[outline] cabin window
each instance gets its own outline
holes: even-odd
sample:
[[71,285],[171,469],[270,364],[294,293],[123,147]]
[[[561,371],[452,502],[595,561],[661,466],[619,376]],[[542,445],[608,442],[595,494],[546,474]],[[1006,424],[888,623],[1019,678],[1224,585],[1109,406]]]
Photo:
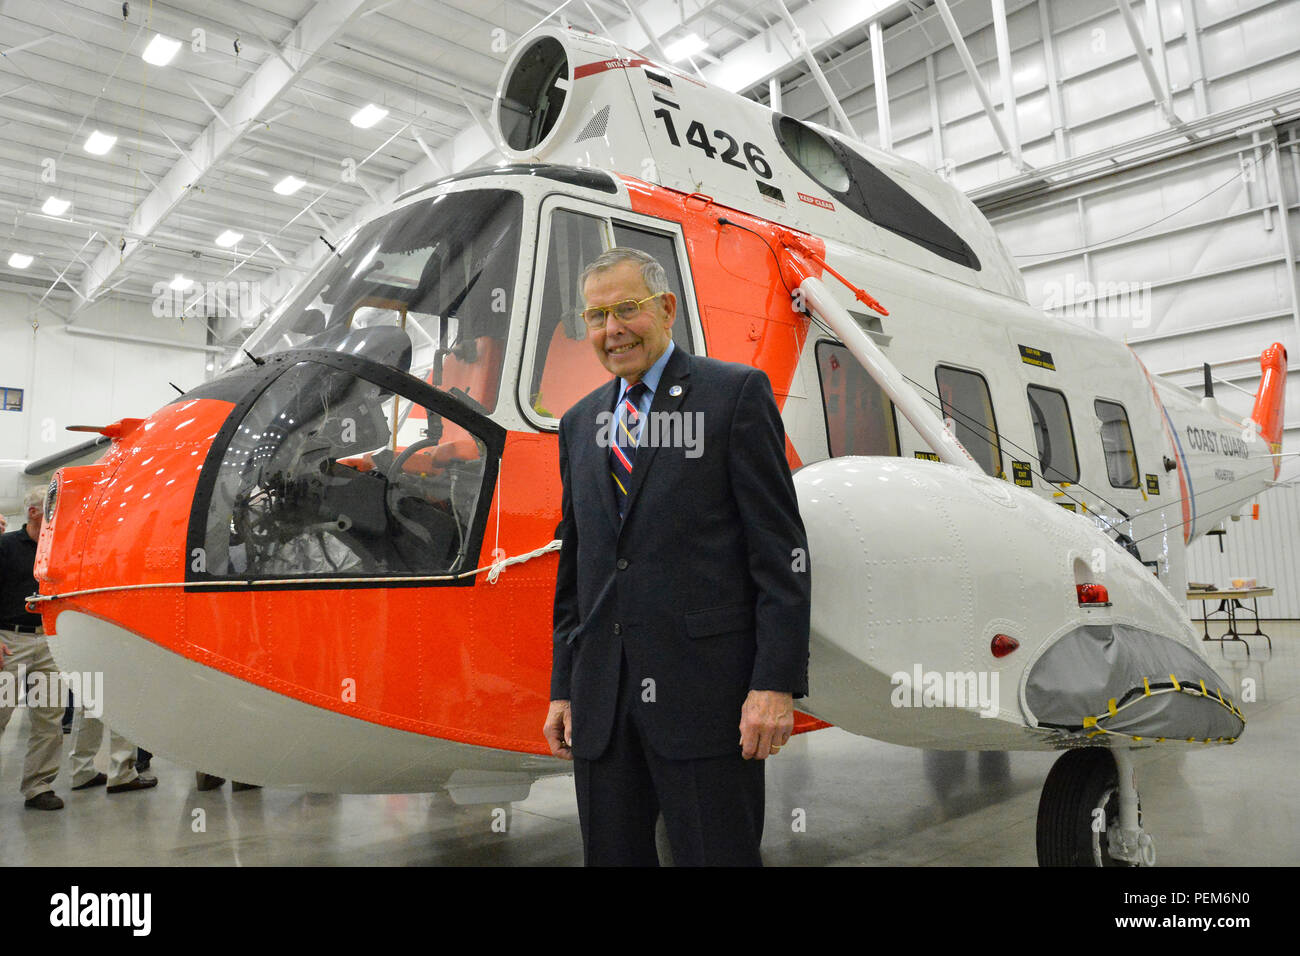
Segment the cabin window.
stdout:
[[850,175],[829,139],[814,129],[788,116],[781,116],[778,121],[778,130],[782,144],[788,154],[817,183],[832,192],[843,193],[850,188]]
[[1123,406],[1117,402],[1098,399],[1094,402],[1096,414],[1101,424],[1101,438],[1110,484],[1117,488],[1139,488],[1139,469],[1128,416]]
[[844,345],[828,342],[818,342],[817,357],[830,455],[834,457],[849,456],[895,456],[899,454],[899,444],[894,407],[880,387]]
[[1079,478],[1079,467],[1071,419],[1066,398],[1061,391],[1030,384],[1027,393],[1041,473],[1049,483],[1076,483]]
[[534,411],[541,416],[558,419],[576,402],[609,378],[590,344],[580,313],[583,307],[577,282],[584,265],[600,255],[607,246],[605,219],[564,210],[556,210],[551,216],[548,242],[546,270],[535,355],[529,396]]
[[673,235],[620,222],[616,220],[614,224],[614,234],[616,245],[638,249],[654,257],[664,267],[670,291],[674,293],[677,301],[677,317],[672,327],[672,337],[676,347],[689,352],[693,351],[690,335],[690,326],[687,316],[685,293]]
[[[542,417],[558,419],[579,400],[611,378],[591,346],[580,313],[585,305],[578,282],[584,267],[609,247],[609,223],[603,218],[557,208],[550,217],[546,269],[529,393],[532,410]],[[615,245],[638,249],[655,257],[665,269],[670,289],[678,299],[678,313],[672,329],[676,346],[690,352],[692,348],[689,323],[684,302],[683,281],[673,235],[615,221],[612,232]]]
[[936,378],[943,417],[949,424],[958,440],[986,473],[995,477],[1004,478],[999,439],[991,396],[986,380],[980,373],[939,364],[936,368]]
[[[202,577],[261,579],[272,578],[436,575],[474,568],[497,464],[488,439],[496,426],[414,380],[380,364],[339,357],[342,368],[307,360],[289,365],[249,405],[230,430],[211,485],[202,540]],[[430,394],[425,403],[406,394]]]

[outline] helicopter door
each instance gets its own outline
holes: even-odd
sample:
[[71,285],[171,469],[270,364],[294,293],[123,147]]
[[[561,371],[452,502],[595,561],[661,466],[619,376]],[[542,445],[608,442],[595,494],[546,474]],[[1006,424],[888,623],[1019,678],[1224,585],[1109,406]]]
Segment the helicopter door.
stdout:
[[239,404],[215,441],[201,476],[190,528],[189,553],[196,555],[187,580],[241,579],[266,585],[276,580],[450,575],[476,567],[505,431],[462,401],[382,364],[331,351],[305,350],[275,355],[251,395]]
[[672,329],[675,346],[691,353],[702,353],[698,322],[679,227],[674,223],[644,217],[568,197],[554,197],[544,205],[542,215],[544,243],[539,251],[525,353],[533,358],[525,359],[519,398],[530,419],[542,428],[555,429],[563,412],[610,378],[593,350],[580,315],[583,305],[578,280],[585,266],[607,249],[616,246],[635,248],[652,255],[664,268],[670,290],[677,296],[678,312]]

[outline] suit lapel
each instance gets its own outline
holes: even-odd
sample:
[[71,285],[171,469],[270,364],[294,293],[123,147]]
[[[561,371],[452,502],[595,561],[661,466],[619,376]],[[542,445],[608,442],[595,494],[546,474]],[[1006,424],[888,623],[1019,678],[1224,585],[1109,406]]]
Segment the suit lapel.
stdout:
[[[675,347],[664,368],[650,408],[648,419],[641,433],[643,445],[638,448],[631,480],[631,486],[628,490],[627,513],[635,506],[638,496],[658,450],[653,444],[647,446],[644,441],[651,433],[651,425],[657,414],[677,411],[687,395],[690,370],[689,356],[679,347]],[[671,394],[675,385],[679,387],[678,394]]]

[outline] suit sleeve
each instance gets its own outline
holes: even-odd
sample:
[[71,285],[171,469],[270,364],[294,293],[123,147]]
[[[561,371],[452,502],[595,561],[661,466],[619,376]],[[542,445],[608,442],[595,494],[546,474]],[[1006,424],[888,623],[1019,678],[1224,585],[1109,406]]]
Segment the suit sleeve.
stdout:
[[785,454],[785,434],[768,376],[756,368],[745,377],[732,421],[729,442],[732,483],[748,551],[748,569],[756,590],[755,622],[757,650],[749,689],[791,692],[796,697],[806,696],[809,647],[811,577],[806,535],[799,512],[793,480]]
[[580,623],[577,596],[577,532],[571,505],[571,486],[565,424],[562,419],[559,432],[559,462],[562,484],[561,518],[554,536],[561,540],[553,613],[553,652],[550,700],[566,700],[570,698],[570,681],[572,648],[567,639]]

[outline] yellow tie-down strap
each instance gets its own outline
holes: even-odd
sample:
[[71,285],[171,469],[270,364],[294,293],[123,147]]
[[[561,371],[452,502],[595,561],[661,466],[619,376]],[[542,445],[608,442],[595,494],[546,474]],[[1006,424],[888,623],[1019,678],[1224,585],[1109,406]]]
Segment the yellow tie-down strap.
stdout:
[[[1101,722],[1114,718],[1122,711],[1146,698],[1169,693],[1182,693],[1208,700],[1228,710],[1245,724],[1246,720],[1243,712],[1217,688],[1212,694],[1201,679],[1193,683],[1185,681],[1180,682],[1174,674],[1168,674],[1168,682],[1160,683],[1144,677],[1142,689],[1135,688],[1124,695],[1122,704],[1115,697],[1108,700],[1106,709],[1103,713],[1083,718],[1082,725],[1088,739],[1104,734],[1138,741],[1151,740],[1155,742],[1166,742],[1167,737],[1145,737],[1108,729]],[[1188,737],[1186,743],[1235,743],[1237,737],[1201,738]]]

